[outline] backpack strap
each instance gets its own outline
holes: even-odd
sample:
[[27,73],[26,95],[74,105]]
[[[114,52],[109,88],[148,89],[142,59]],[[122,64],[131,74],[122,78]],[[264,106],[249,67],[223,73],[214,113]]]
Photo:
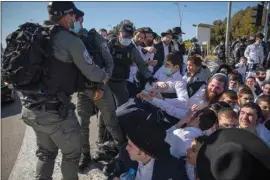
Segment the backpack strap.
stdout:
[[189,98],[193,96],[201,87],[202,86],[207,84],[203,81],[198,81],[188,84],[187,85],[187,90]]

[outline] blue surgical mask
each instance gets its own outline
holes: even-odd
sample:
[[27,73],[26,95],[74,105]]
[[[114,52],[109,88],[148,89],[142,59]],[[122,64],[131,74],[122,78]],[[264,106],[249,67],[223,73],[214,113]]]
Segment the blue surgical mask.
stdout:
[[180,34],[178,37],[178,42],[182,42],[182,36]]
[[131,43],[131,39],[127,39],[123,38],[120,40],[119,40],[122,45],[125,46],[129,46]]
[[164,67],[164,73],[167,75],[171,75],[173,73],[171,69],[166,67]]
[[76,33],[76,34],[80,32],[81,28],[81,25],[79,21],[78,21],[74,23],[74,27],[73,27],[72,31]]
[[231,90],[235,91],[237,93],[238,92],[238,88],[231,88]]

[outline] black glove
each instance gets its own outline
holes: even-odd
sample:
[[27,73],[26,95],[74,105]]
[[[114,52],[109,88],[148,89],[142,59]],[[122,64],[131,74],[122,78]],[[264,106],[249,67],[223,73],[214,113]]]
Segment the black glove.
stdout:
[[150,78],[148,78],[147,82],[152,86],[153,81],[154,82],[157,82],[159,80],[157,79],[152,76]]

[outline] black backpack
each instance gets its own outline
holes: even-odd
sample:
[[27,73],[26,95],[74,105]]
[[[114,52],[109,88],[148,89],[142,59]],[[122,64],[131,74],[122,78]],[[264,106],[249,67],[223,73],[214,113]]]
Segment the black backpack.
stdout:
[[92,57],[92,58],[96,65],[97,65],[101,68],[104,68],[105,66],[105,61],[104,61],[101,53],[100,48],[96,43],[96,36],[98,36],[98,33],[94,30],[96,29],[92,29],[87,33],[87,37],[86,37],[82,35],[81,38],[81,39],[84,43],[89,53]]
[[52,53],[52,46],[51,37],[61,26],[45,26],[33,23],[27,23],[20,25],[18,29],[12,33],[6,38],[6,42],[7,46],[5,50],[3,55],[2,66],[2,76],[3,80],[13,85],[13,87],[18,89],[28,87],[38,87],[40,82],[41,77],[47,75],[48,71],[47,65],[51,59]]

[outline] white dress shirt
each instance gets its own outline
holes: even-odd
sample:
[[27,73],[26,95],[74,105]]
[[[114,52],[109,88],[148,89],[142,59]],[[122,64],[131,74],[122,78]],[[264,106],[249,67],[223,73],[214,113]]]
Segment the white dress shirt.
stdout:
[[[195,104],[198,106],[198,110],[202,109],[208,106],[209,103],[206,99],[205,101],[206,85],[204,85],[191,97],[189,99],[187,94],[182,94],[178,99],[170,99],[161,100],[163,99],[153,98],[154,99],[150,102],[154,105],[160,108],[165,111],[166,111],[166,113],[174,117],[181,119],[185,116],[189,109]],[[178,82],[177,80],[176,83],[170,82],[172,83],[168,83],[169,86],[173,86],[171,85],[177,86]],[[187,93],[186,86],[185,88],[184,87],[186,93]],[[178,90],[177,97],[179,92]]]
[[132,83],[138,82],[136,75],[137,75],[138,69],[136,65],[131,65],[130,67],[130,71],[129,78],[126,80]]
[[252,63],[257,64],[259,63],[262,64],[264,59],[264,50],[262,46],[263,45],[256,46],[258,45],[252,44],[248,46],[247,45],[246,51],[245,49],[244,56],[248,59],[248,63]]
[[174,126],[172,127],[166,131],[167,135],[166,133],[165,143],[166,142],[171,146],[170,149],[171,155],[172,155],[177,158],[179,158],[182,156],[186,156],[186,151],[190,146],[195,137],[202,135],[202,131],[198,128],[194,127],[188,127],[176,129]]
[[270,132],[263,124],[259,123],[256,127],[256,129],[258,137],[259,137],[266,143],[269,148],[270,146]]
[[[180,81],[174,81],[170,83],[172,83],[172,87],[169,87],[168,91],[176,90],[177,98],[170,99],[168,98],[163,99],[153,98],[154,99],[150,102],[154,105],[164,110],[162,107],[163,107],[162,103],[164,103],[164,105],[169,104],[169,106],[172,106],[178,108],[185,108],[187,107],[187,103],[189,99],[186,87],[186,83],[183,79]],[[166,109],[165,111],[169,114]]]
[[262,86],[265,81],[266,83],[266,80],[262,81],[261,81],[257,78],[256,77],[256,81],[261,89],[262,89]]
[[137,163],[139,164],[138,167],[135,180],[152,180],[153,170],[155,161],[156,160],[152,158],[145,166],[143,163],[139,162]]
[[[182,74],[181,76],[180,71],[178,72],[176,72],[169,76],[166,74],[165,67],[163,66],[154,74],[154,78],[155,78],[162,82],[175,81],[182,81],[183,79]],[[175,89],[172,88],[163,92],[167,93],[174,93],[176,92]]]

